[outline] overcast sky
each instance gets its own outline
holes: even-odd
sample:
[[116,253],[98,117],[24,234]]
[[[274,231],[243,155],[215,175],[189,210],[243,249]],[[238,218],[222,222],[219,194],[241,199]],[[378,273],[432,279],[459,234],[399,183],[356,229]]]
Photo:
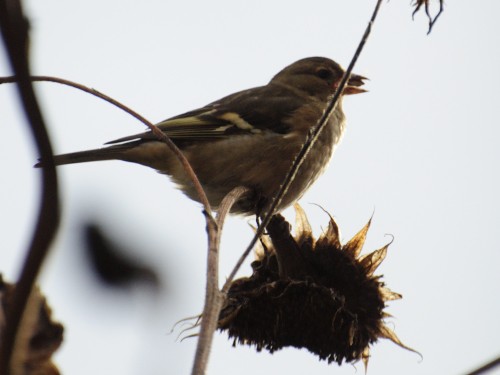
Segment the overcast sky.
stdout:
[[[319,204],[335,216],[346,241],[375,213],[365,252],[382,246],[395,236],[386,260],[379,269],[388,287],[404,295],[403,300],[391,302],[387,311],[396,317],[389,323],[403,342],[422,353],[423,359],[384,340],[372,346],[369,374],[462,374],[499,355],[500,313],[500,131],[498,89],[500,82],[500,2],[451,0],[431,35],[427,35],[427,20],[422,12],[412,23],[410,1],[383,2],[379,18],[355,71],[370,78],[367,94],[349,97],[343,102],[349,127],[326,172],[300,201],[319,235],[329,217],[313,203]],[[59,168],[64,220],[40,282],[57,319],[65,325],[65,343],[55,358],[63,374],[190,374],[196,339],[175,341],[180,329],[168,334],[175,321],[200,313],[204,291],[206,239],[200,206],[183,196],[166,177],[144,167],[116,161]],[[265,84],[280,68],[307,56],[327,56],[346,66],[355,50],[374,6],[374,1],[143,1],[45,1],[24,1],[32,28],[32,72],[70,79],[95,88],[127,104],[153,122],[193,109],[235,91]],[[12,84],[0,86],[0,155],[2,175],[0,186],[0,270],[9,281],[15,279],[27,245],[39,198],[40,171],[31,168],[37,157]],[[56,152],[67,152],[97,147],[109,140],[142,131],[143,125],[102,101],[72,89],[41,82],[36,87]],[[112,237],[121,239],[136,255],[156,265],[166,287],[158,300],[139,288],[118,294],[100,287],[89,273],[81,251],[81,223],[89,218],[99,221]],[[286,349],[271,355],[246,347],[233,348],[225,334],[217,334],[209,365],[209,374],[353,374],[363,372],[362,366],[326,364],[304,350]],[[252,235],[247,219],[238,217],[229,219],[222,241],[221,278],[227,275]],[[0,52],[0,75],[10,75],[3,48]],[[239,274],[248,275],[251,271],[247,262]],[[293,212],[285,213],[293,221]]]

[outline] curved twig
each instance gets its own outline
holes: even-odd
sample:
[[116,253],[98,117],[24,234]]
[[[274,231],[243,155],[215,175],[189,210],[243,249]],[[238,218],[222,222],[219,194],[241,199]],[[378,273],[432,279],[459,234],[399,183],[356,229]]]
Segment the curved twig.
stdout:
[[0,357],[0,374],[10,374],[10,364],[19,327],[34,283],[57,230],[59,222],[59,199],[57,177],[50,140],[45,125],[30,79],[29,65],[27,53],[28,49],[28,23],[23,14],[20,2],[16,0],[0,1],[0,26],[12,67],[17,77],[19,92],[25,113],[28,119],[36,146],[40,154],[47,162],[47,167],[42,170],[42,193],[35,230],[16,286],[11,305],[7,309],[6,322],[1,340]]
[[[175,155],[181,163],[184,169],[194,186],[202,204],[210,220],[214,220],[211,213],[211,208],[207,197],[200,182],[188,161],[182,152],[168,136],[164,133],[155,125],[139,114],[120,102],[94,89],[72,81],[56,77],[48,76],[31,76],[29,80],[36,82],[40,82],[40,81],[56,83],[72,87],[90,94],[104,100],[131,115],[147,126],[158,139],[166,144]],[[5,83],[12,83],[17,81],[17,77],[0,77],[0,84]]]

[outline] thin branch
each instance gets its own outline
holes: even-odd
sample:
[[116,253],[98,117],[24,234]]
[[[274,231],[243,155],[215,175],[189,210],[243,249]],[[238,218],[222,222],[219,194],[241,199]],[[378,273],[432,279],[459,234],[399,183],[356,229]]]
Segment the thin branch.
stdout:
[[481,366],[481,367],[476,369],[472,371],[467,373],[467,375],[478,375],[483,374],[488,371],[498,366],[500,366],[500,357],[498,357],[486,364]]
[[270,220],[273,215],[276,208],[280,203],[294,179],[307,154],[314,145],[320,134],[327,124],[329,118],[334,111],[338,101],[345,87],[356,62],[366,43],[371,32],[372,26],[377,16],[382,0],[377,0],[375,8],[366,29],[354,55],[335,93],[329,101],[322,116],[310,131],[309,135],[295,159],[283,182],[281,188],[273,199],[269,210],[266,214],[250,243],[238,261],[227,279],[222,290],[224,294],[228,291],[231,283],[242,264],[253,248],[255,244],[263,233]]
[[207,221],[208,225],[208,231],[209,247],[207,263],[207,276],[205,302],[202,317],[201,325],[193,367],[192,371],[192,375],[200,375],[205,374],[212,343],[214,333],[217,328],[218,319],[225,297],[219,290],[218,283],[218,259],[220,240],[225,219],[231,208],[240,197],[250,190],[244,187],[235,187],[222,201],[218,211],[216,224],[210,224],[212,221]]
[[[81,84],[60,78],[48,76],[31,76],[30,79],[35,82],[39,81],[52,82],[72,87],[98,97],[119,108],[131,115],[147,126],[158,139],[166,144],[175,155],[181,163],[184,169],[194,186],[206,213],[208,214],[208,218],[213,221],[210,204],[206,195],[194,171],[186,158],[180,149],[174,144],[172,140],[155,125],[133,110],[116,100],[92,88],[87,87]],[[0,84],[5,83],[17,82],[17,77],[13,77],[0,77]]]
[[0,0],[0,27],[12,68],[18,80],[19,94],[39,153],[46,161],[47,166],[41,172],[42,186],[41,200],[34,232],[13,296],[12,304],[8,307],[5,328],[1,339],[0,358],[0,374],[10,374],[10,364],[14,349],[15,341],[31,290],[57,230],[59,222],[59,199],[57,177],[50,140],[45,125],[30,79],[28,56],[28,22],[23,14],[21,5],[18,0]]

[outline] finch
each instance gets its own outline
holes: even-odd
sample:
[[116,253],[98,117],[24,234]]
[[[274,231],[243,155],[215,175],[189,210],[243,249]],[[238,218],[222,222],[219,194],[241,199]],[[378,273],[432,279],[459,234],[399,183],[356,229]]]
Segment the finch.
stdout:
[[[265,212],[306,139],[309,131],[320,119],[330,98],[336,91],[344,72],[341,66],[330,59],[322,57],[310,57],[298,61],[286,67],[274,76],[267,85],[249,89],[232,94],[198,109],[164,120],[157,125],[183,152],[202,184],[212,208],[216,209],[224,197],[235,187],[244,186],[250,191],[233,206],[232,213],[251,215]],[[196,191],[180,164],[167,145],[156,138],[150,130],[108,142],[109,147],[54,156],[55,165],[108,160],[120,160],[145,165],[169,176],[187,196],[194,200],[199,201]],[[311,150],[307,155],[298,173],[276,211],[280,211],[297,201],[324,170],[344,132],[345,118],[342,108],[342,96],[366,92],[361,88],[366,78],[352,73],[334,112]],[[43,168],[43,160],[34,166]]]

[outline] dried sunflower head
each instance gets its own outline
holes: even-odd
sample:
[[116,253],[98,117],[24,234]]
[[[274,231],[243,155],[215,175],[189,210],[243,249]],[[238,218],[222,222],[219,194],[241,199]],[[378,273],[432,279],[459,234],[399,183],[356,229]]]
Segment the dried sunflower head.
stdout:
[[[64,327],[59,323],[54,321],[51,316],[51,310],[44,297],[36,286],[31,293],[20,325],[13,351],[10,369],[10,375],[59,375],[60,373],[52,361],[52,356],[62,343]],[[5,327],[8,307],[12,302],[16,286],[12,284],[4,282],[0,274],[0,337]]]
[[261,250],[252,264],[253,276],[234,280],[219,318],[219,329],[226,330],[235,343],[255,345],[258,351],[264,349],[273,352],[287,346],[306,348],[323,360],[336,363],[362,361],[367,365],[369,354],[369,346],[381,338],[386,338],[407,349],[412,350],[402,344],[390,328],[384,324],[384,318],[390,316],[384,312],[385,303],[390,300],[400,299],[401,295],[389,290],[374,272],[385,258],[389,244],[367,255],[360,255],[370,225],[370,221],[349,241],[344,246],[340,243],[338,226],[331,217],[327,229],[316,241],[303,209],[296,205],[297,218],[295,237],[290,234],[290,226],[281,215],[274,216],[267,228],[269,237],[263,239]]

